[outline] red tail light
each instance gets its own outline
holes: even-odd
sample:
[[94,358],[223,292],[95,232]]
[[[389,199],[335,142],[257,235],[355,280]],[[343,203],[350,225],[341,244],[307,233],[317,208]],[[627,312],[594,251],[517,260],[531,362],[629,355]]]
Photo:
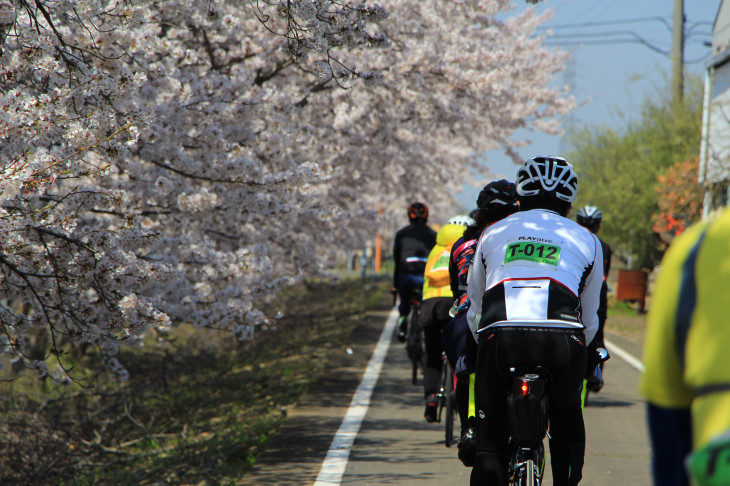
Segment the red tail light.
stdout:
[[525,396],[527,395],[529,391],[529,387],[527,381],[525,380],[524,379],[521,387],[522,395]]

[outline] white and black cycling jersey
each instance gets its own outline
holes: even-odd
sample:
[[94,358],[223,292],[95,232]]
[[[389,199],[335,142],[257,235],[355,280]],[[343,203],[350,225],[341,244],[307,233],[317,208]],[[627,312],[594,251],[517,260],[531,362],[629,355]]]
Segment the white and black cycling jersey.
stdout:
[[480,237],[468,279],[468,296],[472,304],[466,316],[473,334],[491,326],[583,327],[587,344],[591,342],[598,328],[597,313],[603,276],[603,262],[601,244],[592,233],[575,222],[550,210],[535,209],[516,213],[488,227]]

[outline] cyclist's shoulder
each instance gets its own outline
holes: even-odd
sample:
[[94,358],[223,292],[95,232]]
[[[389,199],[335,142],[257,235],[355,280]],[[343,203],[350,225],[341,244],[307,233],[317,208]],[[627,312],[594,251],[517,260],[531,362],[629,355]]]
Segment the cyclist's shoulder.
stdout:
[[461,258],[463,254],[470,253],[474,253],[479,243],[479,238],[468,238],[463,236],[456,241],[451,249],[451,254],[456,258]]
[[604,240],[600,238],[598,238],[599,242],[601,245],[603,251],[604,257],[608,256],[609,258],[612,253],[612,250],[609,244]]
[[[717,218],[718,219],[704,220],[691,226],[686,230],[674,239],[664,255],[661,265],[663,273],[669,273],[668,269],[673,269],[679,272],[685,261],[690,255],[692,251],[701,241],[705,240],[708,233],[713,236],[709,239],[714,239],[717,235],[730,230],[730,220]],[[705,253],[711,245],[707,245],[703,243],[703,253]]]
[[408,225],[401,227],[395,234],[395,239],[397,240],[402,238],[413,233],[413,224],[408,224]]
[[403,228],[397,232],[394,238],[394,246],[402,251],[408,253],[413,251],[418,252],[429,251],[436,243],[436,232],[424,224],[412,224]]
[[470,238],[467,236],[462,236],[454,242],[452,249],[452,254],[459,254],[470,248],[475,248],[478,242],[478,237],[474,238]]
[[686,232],[681,235],[678,239],[685,235],[685,233],[689,234],[688,238],[693,238],[697,239],[701,236],[711,241],[721,242],[723,245],[730,237],[730,209],[725,209],[713,218],[709,218],[698,223],[689,228]]
[[419,239],[427,241],[431,241],[435,242],[438,233],[425,223],[413,223],[407,227],[409,234]]
[[448,246],[453,246],[463,235],[465,229],[463,225],[455,224],[446,224],[440,228],[438,232],[436,237],[436,241],[437,245]]
[[590,238],[590,232],[572,220],[561,215],[553,211],[540,209],[530,209],[532,210],[519,211],[510,215],[487,226],[482,234],[480,238],[481,239],[487,236],[497,236],[506,238],[510,238],[516,234],[534,234],[541,233],[545,234],[555,232],[564,231]]
[[414,221],[402,227],[398,230],[396,234],[401,233],[416,233],[431,234],[436,235],[436,232],[429,226],[426,223],[418,221]]

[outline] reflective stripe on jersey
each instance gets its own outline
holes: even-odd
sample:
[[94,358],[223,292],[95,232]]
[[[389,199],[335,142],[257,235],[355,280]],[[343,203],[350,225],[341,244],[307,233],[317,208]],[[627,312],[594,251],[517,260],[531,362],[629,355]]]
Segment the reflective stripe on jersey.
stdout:
[[542,327],[551,328],[583,328],[582,324],[578,324],[573,322],[556,320],[554,319],[544,320],[523,320],[499,321],[477,330],[477,334],[481,334],[488,330],[500,327],[537,327],[544,328]]
[[687,257],[682,266],[682,273],[679,297],[675,323],[674,322],[676,336],[677,354],[681,369],[685,367],[687,337],[688,337],[690,327],[697,300],[696,263],[700,247],[706,233],[704,230],[689,252]]

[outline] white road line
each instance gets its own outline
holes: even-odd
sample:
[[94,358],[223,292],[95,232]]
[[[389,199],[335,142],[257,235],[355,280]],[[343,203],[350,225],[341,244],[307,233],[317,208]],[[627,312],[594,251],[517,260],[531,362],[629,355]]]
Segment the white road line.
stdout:
[[389,316],[361,381],[352,399],[347,412],[330,446],[329,450],[313,486],[340,485],[349,457],[350,451],[368,409],[372,393],[377,381],[392,338],[399,313],[394,307]]
[[609,341],[604,339],[604,343],[605,343],[608,349],[610,354],[619,356],[631,366],[640,372],[644,372],[644,366],[642,362],[638,359],[626,351]]

